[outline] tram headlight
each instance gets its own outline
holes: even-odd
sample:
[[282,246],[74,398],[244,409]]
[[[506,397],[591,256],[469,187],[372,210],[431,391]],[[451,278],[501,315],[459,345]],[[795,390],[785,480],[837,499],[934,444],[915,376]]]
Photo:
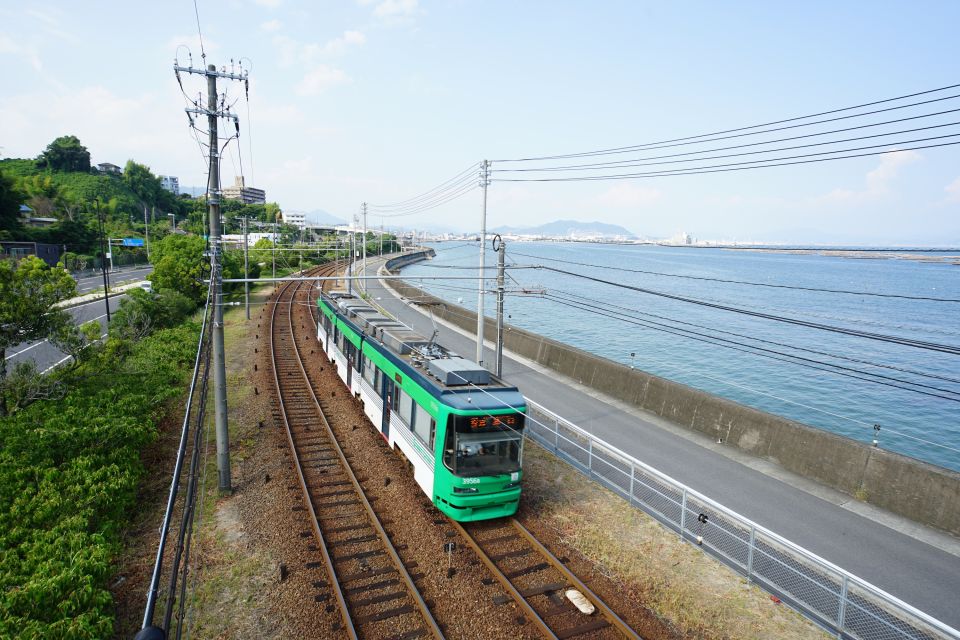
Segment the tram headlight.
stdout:
[[453,490],[454,493],[463,494],[467,494],[478,493],[478,487],[454,487]]

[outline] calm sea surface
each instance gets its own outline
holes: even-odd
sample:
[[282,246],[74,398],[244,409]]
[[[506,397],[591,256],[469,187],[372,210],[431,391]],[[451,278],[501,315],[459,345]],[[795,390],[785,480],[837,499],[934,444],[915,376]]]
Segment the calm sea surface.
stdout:
[[[701,279],[735,280],[793,287],[960,299],[960,266],[911,260],[864,259],[735,250],[565,243],[512,243],[507,244],[507,322],[605,357],[767,411],[869,443],[879,423],[879,446],[960,471],[960,356],[781,322],[662,296],[651,292],[849,330],[960,347],[960,303],[868,296],[740,284]],[[404,269],[407,275],[473,276],[478,262],[477,244],[438,243],[436,259]],[[476,309],[476,282],[424,280],[422,287],[441,297]],[[495,314],[495,297],[488,295],[487,316]],[[496,253],[486,252],[486,266],[496,265]],[[494,289],[495,271],[488,267],[489,289]],[[614,286],[598,280],[649,290],[644,292]],[[571,272],[575,275],[531,267],[548,267]]]

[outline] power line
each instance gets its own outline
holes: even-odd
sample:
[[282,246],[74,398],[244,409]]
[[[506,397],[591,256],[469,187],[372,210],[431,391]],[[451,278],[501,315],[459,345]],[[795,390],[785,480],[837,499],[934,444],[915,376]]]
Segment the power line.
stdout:
[[451,178],[432,188],[416,196],[398,202],[387,204],[369,204],[368,206],[371,211],[376,211],[396,209],[402,209],[418,205],[422,200],[432,198],[438,192],[444,191],[463,182],[466,177],[473,179],[473,173],[480,163],[474,163]]
[[511,250],[514,254],[530,258],[572,265],[626,272],[694,280],[783,289],[838,294],[923,301],[945,302],[960,303],[960,299],[952,298],[941,298],[925,296],[912,296],[908,295],[858,291],[775,284],[709,277],[675,274],[623,267],[610,266],[538,256]]
[[621,283],[547,266],[541,266],[542,269],[624,289],[697,305],[785,323],[884,342],[956,355],[960,355],[960,346],[942,344],[896,336],[863,331],[770,314],[700,300]]
[[[950,146],[960,144],[960,142],[950,142],[926,145],[872,152],[808,160],[799,160],[784,162],[772,162],[780,159],[771,159],[770,164],[754,164],[754,166],[737,166],[751,163],[734,163],[709,167],[624,174],[554,178],[496,178],[495,182],[566,182],[663,177],[727,172],[815,163],[854,158],[867,157],[892,153]],[[801,155],[796,158],[806,157]]]
[[[762,343],[783,347],[874,367],[897,371],[915,376],[939,380],[954,384],[960,384],[960,379],[923,372],[887,364],[878,363],[843,355],[760,338],[726,330],[710,327],[696,323],[680,320],[666,316],[644,312],[565,291],[554,289],[553,291],[558,292],[563,295],[579,299],[590,303],[624,311],[637,315],[655,318],[679,324],[695,327]],[[942,390],[951,393],[957,393],[951,390]],[[431,284],[431,288],[438,285]]]
[[[632,315],[618,311],[603,311],[584,303],[547,293],[545,298],[569,305],[587,312],[608,317],[632,324],[754,355],[829,373],[955,402],[960,402],[960,392],[894,377],[815,359],[757,346],[691,330],[637,318]],[[944,396],[930,391],[951,394],[958,397]],[[931,390],[925,391],[902,385],[909,385]],[[750,339],[754,339],[740,334],[731,334]],[[711,332],[715,330],[697,325]]]
[[[652,147],[656,145],[665,145],[673,143],[695,144],[717,140],[753,135],[818,124],[879,113],[951,99],[959,96],[951,96],[857,114],[785,127],[735,135],[724,138],[713,138],[720,135],[748,131],[755,129],[849,111],[947,90],[960,87],[960,83],[934,89],[827,111],[754,125],[692,136],[683,137],[619,147],[572,153],[545,156],[495,160],[495,162],[519,162],[560,159],[624,153]],[[712,138],[712,140],[702,140],[692,142],[702,138]]]
[[[788,140],[829,134],[834,132],[826,132],[784,139],[724,147],[713,149],[674,154],[600,163],[596,163],[550,167],[537,167],[514,169],[498,169],[497,173],[546,172],[563,171],[587,171],[605,168],[624,168],[682,163],[753,155],[768,154],[784,151],[830,145],[915,132],[960,125],[960,121],[863,136],[799,145],[753,151],[660,162],[642,162],[640,161],[696,155],[718,151],[772,144]],[[838,153],[843,151],[824,152],[827,153]],[[901,142],[891,142],[890,144],[901,144]],[[877,125],[863,125],[867,127]],[[960,111],[956,109],[949,112]]]

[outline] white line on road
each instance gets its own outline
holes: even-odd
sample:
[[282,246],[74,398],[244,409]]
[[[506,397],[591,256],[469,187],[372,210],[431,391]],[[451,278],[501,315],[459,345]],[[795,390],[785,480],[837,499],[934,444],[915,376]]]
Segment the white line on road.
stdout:
[[11,354],[6,357],[7,360],[11,359],[48,341],[45,339],[35,343],[25,348]]

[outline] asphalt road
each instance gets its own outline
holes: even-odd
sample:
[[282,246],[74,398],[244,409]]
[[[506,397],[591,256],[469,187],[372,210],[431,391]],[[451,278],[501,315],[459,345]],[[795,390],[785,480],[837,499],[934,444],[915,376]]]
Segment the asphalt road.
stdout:
[[[710,448],[709,444],[657,424],[655,419],[648,419],[620,409],[512,359],[504,353],[503,378],[516,385],[527,396],[629,454],[724,505],[955,628],[960,628],[960,554],[951,553],[879,522],[875,517],[866,517],[850,509],[864,510],[862,504],[823,490],[826,499],[785,481],[764,472],[761,464],[746,465]],[[379,304],[421,334],[429,337],[434,329],[430,319],[398,299],[377,281],[369,281],[369,293]],[[477,341],[439,324],[439,342],[473,360]],[[958,540],[916,526],[922,538],[940,540],[939,547],[960,551]],[[485,361],[493,362],[493,350],[486,349]],[[899,525],[900,530],[909,531],[909,525]]]
[[[67,356],[44,339],[20,344],[8,349],[6,356],[8,368],[12,368],[16,363],[26,360],[33,360],[40,372],[45,372],[65,361]],[[101,327],[101,336],[107,332],[106,306],[102,298],[67,309],[77,325],[93,320],[99,320]],[[110,282],[112,286],[128,282],[142,280],[152,271],[152,266],[118,270],[110,274]],[[103,284],[102,273],[92,276],[77,278],[78,295],[89,294],[98,290],[102,291]],[[120,301],[124,296],[120,295],[109,298],[111,314],[119,307]]]

